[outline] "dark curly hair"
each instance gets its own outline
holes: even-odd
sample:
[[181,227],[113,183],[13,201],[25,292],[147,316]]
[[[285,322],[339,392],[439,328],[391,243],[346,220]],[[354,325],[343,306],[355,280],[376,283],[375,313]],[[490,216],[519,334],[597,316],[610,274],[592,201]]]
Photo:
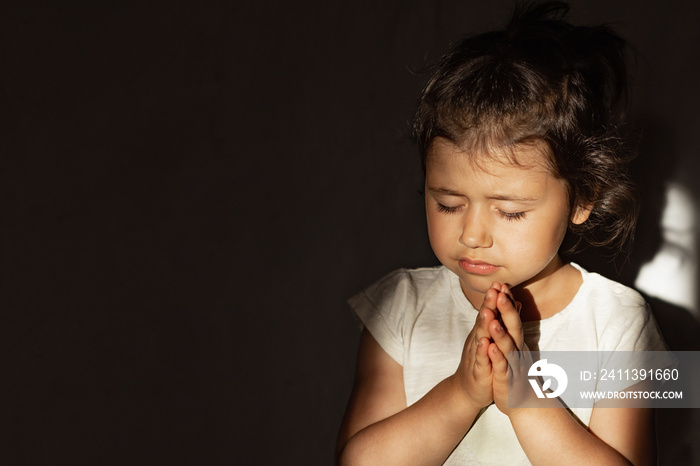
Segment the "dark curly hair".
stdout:
[[570,224],[570,231],[591,245],[623,248],[631,242],[639,210],[638,199],[626,168],[633,154],[622,137],[622,112],[626,100],[627,74],[625,59],[626,42],[607,26],[585,27],[573,25],[563,20],[570,8],[564,2],[518,4],[511,20],[505,29],[464,38],[445,54],[423,91],[413,124],[413,136],[419,149],[424,170],[433,140],[438,137],[448,140],[469,153],[490,154],[494,149],[524,144],[545,146],[550,172],[567,183],[571,209],[593,207],[588,220],[580,225]]

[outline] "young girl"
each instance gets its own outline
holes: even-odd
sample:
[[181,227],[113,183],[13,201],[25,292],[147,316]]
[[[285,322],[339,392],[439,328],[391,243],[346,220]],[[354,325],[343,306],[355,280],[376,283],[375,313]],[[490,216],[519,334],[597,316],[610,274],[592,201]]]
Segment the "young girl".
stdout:
[[566,408],[553,398],[548,408],[514,408],[508,406],[509,351],[614,351],[663,350],[663,341],[644,301],[635,291],[562,260],[559,251],[567,230],[594,245],[623,246],[632,236],[638,208],[625,169],[627,158],[615,129],[626,82],[622,40],[606,27],[575,27],[562,20],[569,8],[558,1],[518,9],[506,30],[468,37],[447,53],[423,92],[413,128],[425,169],[425,201],[430,243],[442,267],[395,271],[349,301],[363,323],[355,385],[339,435],[338,454],[340,464],[421,464],[650,464],[655,462],[654,420],[651,409]]

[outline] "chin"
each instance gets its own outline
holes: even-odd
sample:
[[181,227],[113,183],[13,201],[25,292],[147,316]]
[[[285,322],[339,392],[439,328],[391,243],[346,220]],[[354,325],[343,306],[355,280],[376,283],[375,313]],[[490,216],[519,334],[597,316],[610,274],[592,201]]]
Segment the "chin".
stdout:
[[498,280],[491,277],[470,277],[465,278],[461,275],[457,274],[460,278],[460,284],[463,290],[481,294],[485,294],[490,287],[493,282]]

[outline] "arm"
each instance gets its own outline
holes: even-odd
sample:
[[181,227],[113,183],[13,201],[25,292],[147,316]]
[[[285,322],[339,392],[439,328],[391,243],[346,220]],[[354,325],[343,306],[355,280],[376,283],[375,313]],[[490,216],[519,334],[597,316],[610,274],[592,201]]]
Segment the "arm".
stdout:
[[442,464],[469,429],[481,408],[492,402],[491,387],[491,365],[487,353],[488,346],[487,325],[496,316],[487,304],[495,305],[495,290],[485,301],[476,322],[465,343],[461,363],[455,374],[442,381],[416,403],[407,408],[403,380],[403,368],[385,352],[366,329],[363,333],[360,344],[355,383],[338,439],[337,456],[338,464],[379,464],[383,465],[400,464]]
[[[551,464],[644,465],[655,464],[655,440],[653,436],[653,415],[651,409],[633,408],[606,408],[594,409],[589,430],[580,425],[562,406],[557,408],[532,408],[523,410],[516,415],[510,416],[511,422],[521,445],[534,465]],[[550,432],[557,432],[557,436],[552,436]]]
[[[589,424],[589,432],[622,454],[634,465],[653,465],[657,463],[656,435],[655,426],[655,413],[653,408],[598,408],[594,407]],[[630,390],[643,389],[649,389],[648,385],[641,387],[630,387]]]
[[489,331],[494,340],[488,349],[493,366],[493,386],[494,400],[498,408],[508,415],[521,446],[532,463],[536,465],[553,464],[565,464],[638,465],[655,464],[654,418],[652,409],[628,408],[594,408],[588,430],[570,415],[557,400],[546,400],[552,404],[552,408],[526,408],[514,409],[508,407],[508,388],[509,366],[504,355],[524,347],[523,342],[522,326],[517,309],[518,304],[509,299],[509,291],[504,287],[497,300],[497,306],[500,311],[505,329],[497,321],[489,323]]

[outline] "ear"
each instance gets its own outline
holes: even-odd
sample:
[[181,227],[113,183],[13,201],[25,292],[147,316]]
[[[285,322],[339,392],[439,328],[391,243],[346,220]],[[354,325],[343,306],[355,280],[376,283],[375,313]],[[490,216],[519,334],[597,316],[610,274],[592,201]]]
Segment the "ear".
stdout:
[[579,205],[574,208],[571,214],[570,220],[574,224],[579,225],[583,223],[588,219],[594,205],[590,204],[585,206]]

